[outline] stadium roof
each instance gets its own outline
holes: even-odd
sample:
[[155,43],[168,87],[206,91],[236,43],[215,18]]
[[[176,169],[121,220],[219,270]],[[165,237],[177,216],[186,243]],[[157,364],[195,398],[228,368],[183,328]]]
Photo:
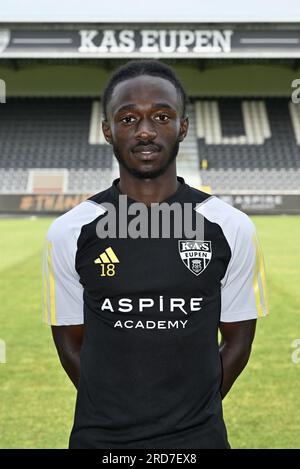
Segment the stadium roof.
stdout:
[[151,23],[164,23],[168,22],[179,23],[222,23],[231,22],[238,23],[242,22],[275,23],[300,22],[300,15],[299,0],[249,0],[245,3],[238,0],[203,0],[199,1],[193,0],[151,0],[142,3],[138,0],[112,0],[105,2],[98,0],[51,0],[5,0],[1,0],[0,23],[34,22],[53,23],[61,22],[66,23],[132,23],[136,22]]

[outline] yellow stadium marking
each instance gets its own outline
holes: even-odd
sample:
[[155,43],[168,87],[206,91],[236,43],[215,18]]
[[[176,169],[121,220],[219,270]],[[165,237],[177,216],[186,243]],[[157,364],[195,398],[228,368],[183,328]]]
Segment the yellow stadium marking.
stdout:
[[208,163],[206,159],[202,159],[201,164],[201,168],[202,170],[206,170],[208,166]]
[[212,194],[212,190],[211,186],[207,186],[203,185],[199,187],[200,191],[210,194]]
[[48,246],[48,256],[49,276],[50,296],[50,311],[51,323],[52,325],[56,325],[56,320],[55,301],[55,283],[53,271],[52,260],[52,256],[51,252],[53,247],[52,241],[51,241]]
[[115,263],[119,263],[119,260],[111,247],[110,247],[105,250],[105,251],[107,255],[108,255],[111,260],[111,262]]

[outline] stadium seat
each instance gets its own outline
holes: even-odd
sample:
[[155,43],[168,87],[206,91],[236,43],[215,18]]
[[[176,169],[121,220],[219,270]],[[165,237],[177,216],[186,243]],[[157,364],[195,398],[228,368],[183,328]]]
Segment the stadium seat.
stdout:
[[[232,98],[208,99],[194,100],[187,108],[190,123],[188,137],[181,143],[178,161],[178,173],[186,178],[187,182],[196,187],[202,185],[211,187],[214,193],[238,190],[285,190],[300,190],[300,108],[294,105],[285,98]],[[90,98],[12,98],[1,108],[0,119],[0,192],[7,193],[30,192],[30,174],[33,169],[66,170],[68,175],[65,193],[95,193],[109,186],[115,174],[116,163],[112,155],[112,148],[105,143],[100,131],[101,111],[101,103]]]

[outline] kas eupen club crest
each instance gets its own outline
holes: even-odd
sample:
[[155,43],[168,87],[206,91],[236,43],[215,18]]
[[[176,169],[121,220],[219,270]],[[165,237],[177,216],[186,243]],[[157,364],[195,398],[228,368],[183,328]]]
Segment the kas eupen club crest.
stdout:
[[212,256],[211,241],[190,240],[179,240],[178,245],[180,256],[183,262],[190,271],[197,276],[205,270],[208,265],[210,261]]

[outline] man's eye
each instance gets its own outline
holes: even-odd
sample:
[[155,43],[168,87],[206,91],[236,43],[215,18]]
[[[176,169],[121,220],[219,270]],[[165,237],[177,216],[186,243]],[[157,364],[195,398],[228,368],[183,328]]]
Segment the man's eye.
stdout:
[[169,118],[170,117],[166,114],[158,114],[160,115],[156,115],[155,118],[156,120],[163,121],[163,122],[168,120]]
[[126,116],[122,118],[121,117],[121,122],[126,123],[131,123],[135,120],[133,116]]

